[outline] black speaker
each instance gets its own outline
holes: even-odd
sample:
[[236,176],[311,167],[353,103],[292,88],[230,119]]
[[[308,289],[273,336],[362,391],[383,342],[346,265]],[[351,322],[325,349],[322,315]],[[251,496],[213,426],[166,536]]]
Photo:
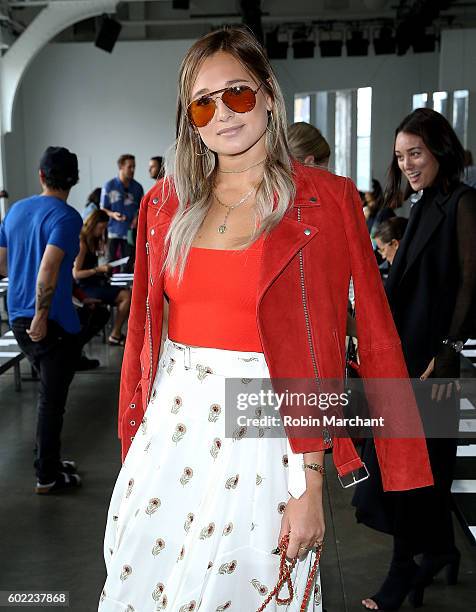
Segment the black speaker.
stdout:
[[119,22],[106,16],[103,15],[100,28],[95,41],[95,46],[107,52],[111,53],[119,36],[122,26]]

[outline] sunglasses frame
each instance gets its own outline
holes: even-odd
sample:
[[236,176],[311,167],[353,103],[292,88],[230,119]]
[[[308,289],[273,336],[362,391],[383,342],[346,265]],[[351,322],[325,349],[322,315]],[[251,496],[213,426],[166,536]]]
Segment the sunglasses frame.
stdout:
[[[203,95],[191,101],[187,107],[187,116],[192,125],[196,128],[202,128],[207,126],[213,118],[217,109],[216,100],[219,97],[225,105],[233,112],[237,112],[243,114],[247,112],[251,112],[254,108],[256,104],[256,95],[264,83],[261,82],[255,90],[248,85],[240,85],[238,84],[229,86]],[[230,108],[222,99],[222,95],[227,91],[238,87],[242,87],[250,90],[254,94],[255,98],[255,103],[253,107],[250,111],[246,111],[240,112]],[[197,102],[203,98],[211,98],[214,105],[214,113],[210,119],[205,125],[201,126],[197,126],[193,120],[191,115],[190,108],[193,103]]]

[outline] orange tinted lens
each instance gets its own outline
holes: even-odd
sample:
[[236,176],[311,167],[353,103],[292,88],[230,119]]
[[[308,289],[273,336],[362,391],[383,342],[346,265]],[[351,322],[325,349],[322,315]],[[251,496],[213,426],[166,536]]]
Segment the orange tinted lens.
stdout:
[[196,127],[203,127],[209,123],[213,117],[216,107],[214,100],[210,98],[201,98],[189,104],[188,111],[189,118]]
[[225,91],[222,96],[222,100],[226,105],[229,108],[235,112],[244,113],[251,111],[255,107],[256,101],[256,96],[252,89],[246,86],[239,87],[233,87],[226,90]]

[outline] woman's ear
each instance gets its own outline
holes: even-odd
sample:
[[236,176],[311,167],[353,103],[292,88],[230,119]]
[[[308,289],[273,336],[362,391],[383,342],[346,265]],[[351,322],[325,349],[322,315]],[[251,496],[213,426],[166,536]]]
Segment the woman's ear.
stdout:
[[[266,103],[266,107],[268,112],[271,112],[273,108],[273,99],[271,95],[265,91],[263,91]],[[272,83],[270,78],[266,79],[266,85],[267,83],[269,89],[272,91]]]

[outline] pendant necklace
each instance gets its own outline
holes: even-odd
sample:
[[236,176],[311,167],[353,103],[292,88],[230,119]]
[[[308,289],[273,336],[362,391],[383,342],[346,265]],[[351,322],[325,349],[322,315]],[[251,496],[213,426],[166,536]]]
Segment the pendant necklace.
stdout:
[[229,215],[232,210],[236,208],[245,203],[252,194],[255,189],[256,188],[252,187],[249,192],[248,192],[236,203],[232,205],[228,205],[222,202],[214,191],[214,196],[219,204],[228,209],[227,210],[223,223],[218,227],[218,233],[222,234],[226,232],[227,228],[226,222]]

